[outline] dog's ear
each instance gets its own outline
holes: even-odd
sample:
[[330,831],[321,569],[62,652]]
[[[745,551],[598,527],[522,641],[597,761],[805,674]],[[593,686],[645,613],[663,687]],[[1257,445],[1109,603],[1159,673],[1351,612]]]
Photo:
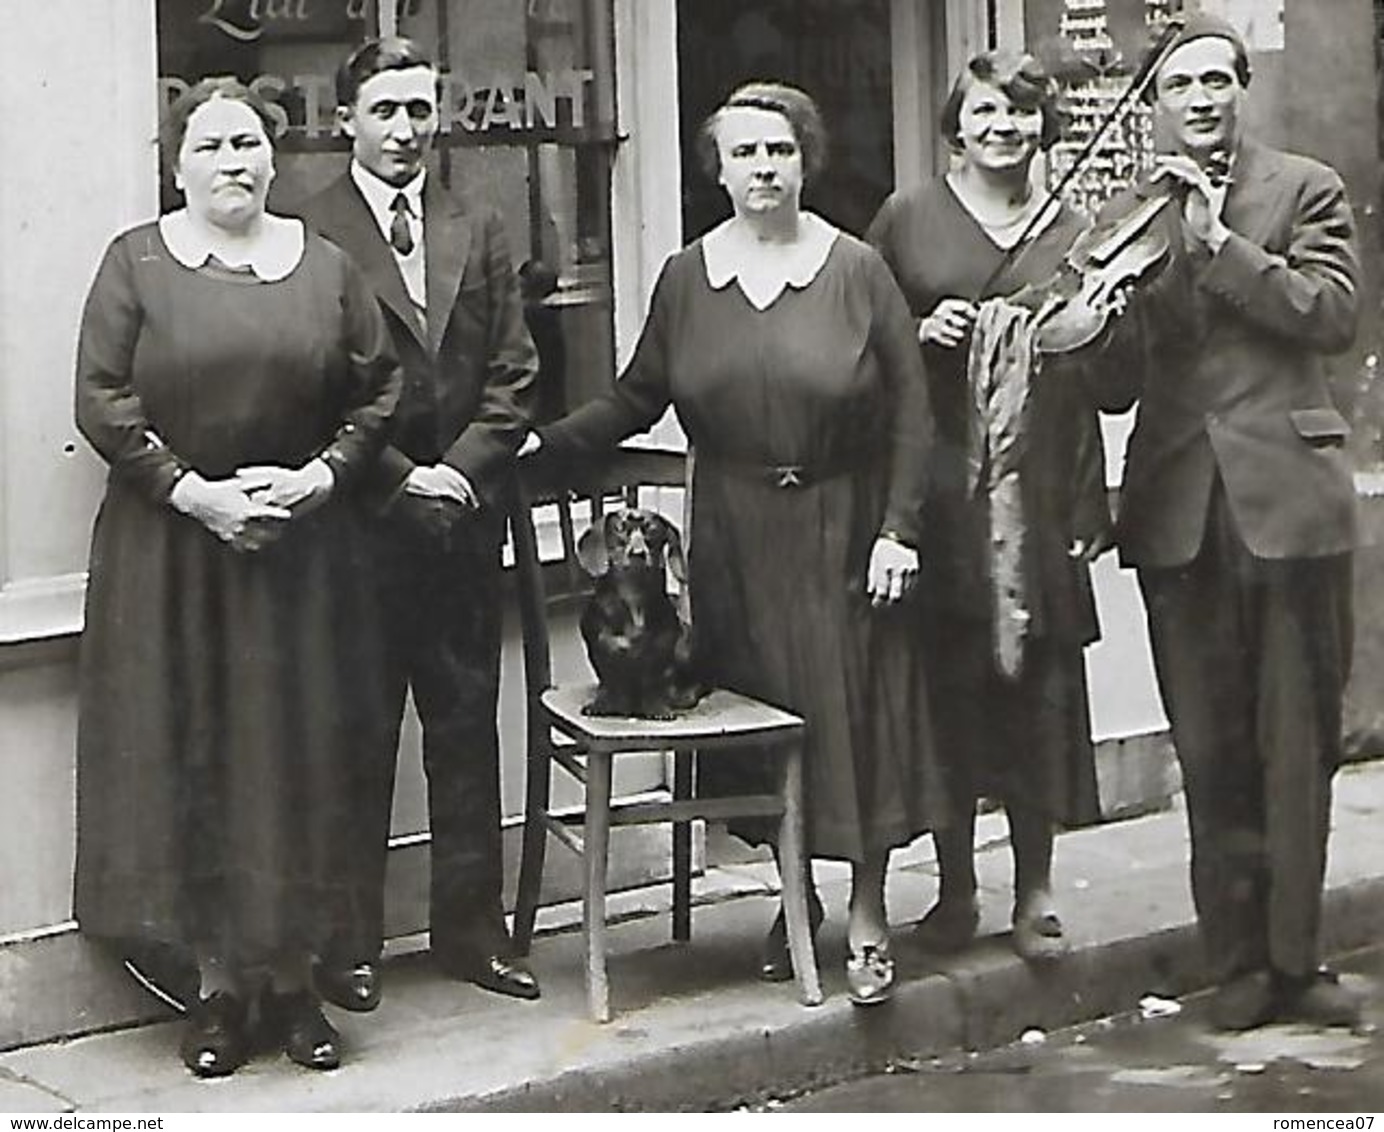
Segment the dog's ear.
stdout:
[[660,516],[659,519],[663,526],[665,535],[665,559],[669,569],[675,579],[681,584],[685,584],[687,579],[686,563],[679,530],[672,523]]
[[606,526],[609,516],[594,522],[579,538],[576,547],[576,552],[579,563],[588,575],[594,578],[601,578],[609,571],[610,563],[609,547],[606,535]]

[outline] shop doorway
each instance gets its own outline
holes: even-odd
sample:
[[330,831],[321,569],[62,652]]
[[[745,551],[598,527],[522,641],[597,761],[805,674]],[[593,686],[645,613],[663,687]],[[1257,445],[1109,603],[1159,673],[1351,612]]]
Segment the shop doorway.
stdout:
[[695,238],[730,214],[723,191],[700,172],[695,150],[696,133],[702,121],[737,84],[754,79],[778,79],[802,87],[818,101],[831,140],[827,172],[805,192],[804,203],[848,231],[860,234],[894,184],[891,100],[890,0],[685,0],[678,9],[679,106],[683,161],[683,221],[685,238]]

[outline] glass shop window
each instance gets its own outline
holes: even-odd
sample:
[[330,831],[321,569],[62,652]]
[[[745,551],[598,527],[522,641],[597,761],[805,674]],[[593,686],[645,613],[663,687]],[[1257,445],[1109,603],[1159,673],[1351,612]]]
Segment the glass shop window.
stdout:
[[[612,0],[156,0],[160,89],[164,106],[202,76],[234,74],[268,99],[278,120],[273,210],[289,214],[303,200],[346,171],[350,147],[335,118],[335,69],[363,39],[384,32],[409,36],[426,48],[442,74],[442,123],[428,171],[450,195],[489,203],[502,214],[541,364],[541,415],[547,420],[607,387],[615,378],[611,286],[610,168],[616,140]],[[165,208],[180,204],[166,168],[163,186]]]
[[[1184,0],[1028,0],[1025,6],[1026,41],[1033,45],[1063,89],[1059,104],[1062,121],[1061,136],[1049,152],[1046,171],[1049,189],[1058,185],[1110,113],[1123,98],[1149,46],[1156,41],[1169,19],[1181,12]],[[1107,130],[1079,171],[1067,182],[1063,198],[1090,217],[1096,215],[1102,206],[1135,180],[1151,163],[1155,147],[1152,110],[1141,102],[1136,102]]]

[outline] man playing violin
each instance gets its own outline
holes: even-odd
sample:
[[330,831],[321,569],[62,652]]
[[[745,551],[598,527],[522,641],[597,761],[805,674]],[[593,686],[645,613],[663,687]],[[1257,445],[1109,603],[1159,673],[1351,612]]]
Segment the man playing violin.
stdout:
[[[1173,255],[1166,269],[1138,294],[1115,330],[1101,407],[1140,406],[1127,457],[1118,529],[1122,560],[1137,569],[1147,609],[1156,669],[1183,774],[1192,847],[1191,886],[1214,980],[1213,1022],[1223,1029],[1247,1029],[1275,1019],[1339,1026],[1359,1021],[1357,997],[1319,965],[1318,936],[1333,772],[1340,761],[1342,701],[1352,648],[1351,555],[1356,539],[1353,486],[1343,449],[1349,426],[1332,404],[1322,358],[1350,347],[1356,330],[1358,264],[1353,218],[1340,177],[1318,161],[1268,148],[1242,135],[1241,115],[1251,71],[1243,40],[1225,21],[1195,14],[1172,39],[1155,72],[1151,95],[1165,147],[1149,177],[1111,210],[1128,209],[1150,195],[1171,193],[1180,206],[1163,211]],[[1128,371],[1138,386],[1114,390]]]

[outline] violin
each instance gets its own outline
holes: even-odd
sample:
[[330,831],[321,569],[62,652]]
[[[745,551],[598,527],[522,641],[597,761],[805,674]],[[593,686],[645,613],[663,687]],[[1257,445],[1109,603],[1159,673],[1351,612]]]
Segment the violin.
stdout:
[[[1078,349],[1098,337],[1129,287],[1141,282],[1167,262],[1170,248],[1155,221],[1172,197],[1163,197],[1145,203],[1119,219],[1095,225],[1074,242],[1057,273],[1043,284],[1025,287],[1010,300],[1032,308],[1038,317],[1038,349],[1055,354]],[[1170,18],[1130,84],[1088,138],[1085,145],[1053,189],[1048,207],[1038,209],[982,286],[979,293],[987,294],[1016,256],[1021,254],[1073,178],[1093,157],[1106,132],[1126,116],[1152,81],[1186,19],[1180,15]]]
[[[1170,203],[1181,202],[1182,195],[1172,192],[1144,200],[1123,216],[1093,225],[1074,241],[1057,272],[1046,281],[1020,289],[1008,301],[1033,310],[1037,348],[1044,353],[1066,353],[1088,346],[1103,333],[1111,317],[1123,309],[1122,295],[1157,275],[1169,260],[1171,250],[1164,227],[1156,222]],[[1229,154],[1218,149],[1209,156],[1205,171],[1214,186],[1224,185],[1229,173]]]

